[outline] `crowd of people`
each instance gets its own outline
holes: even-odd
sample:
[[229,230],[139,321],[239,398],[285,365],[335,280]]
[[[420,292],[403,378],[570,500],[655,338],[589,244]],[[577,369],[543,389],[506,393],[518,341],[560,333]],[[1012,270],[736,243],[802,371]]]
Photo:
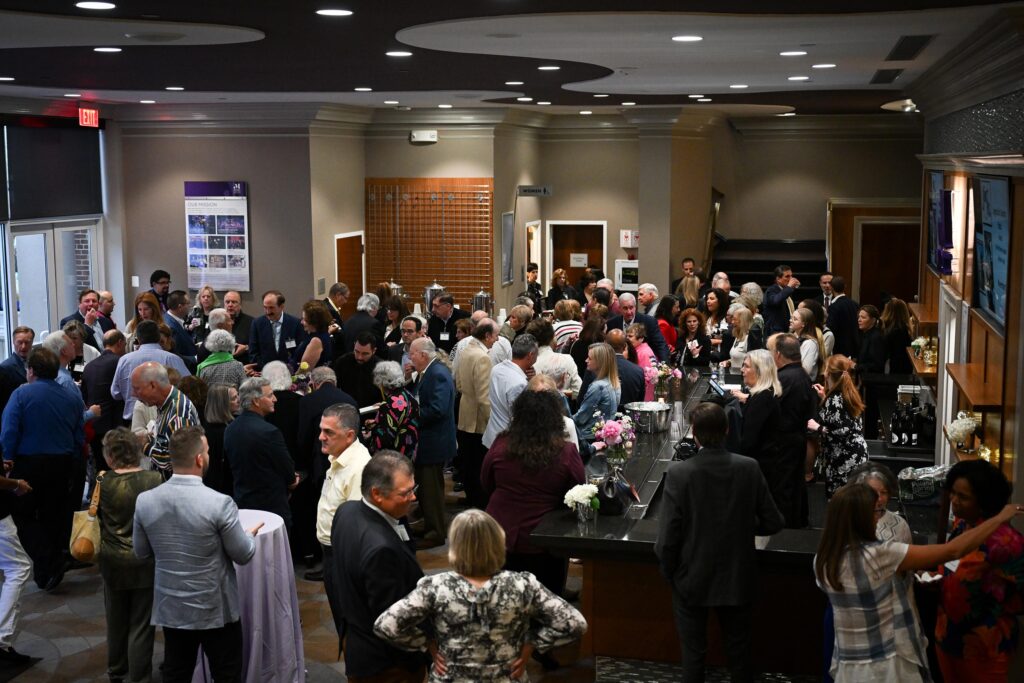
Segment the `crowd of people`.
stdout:
[[[186,680],[201,644],[216,679],[230,680],[241,667],[238,599],[233,566],[252,559],[257,529],[240,529],[237,508],[265,510],[283,518],[294,558],[308,562],[307,580],[323,580],[350,680],[462,680],[517,680],[531,657],[557,667],[546,651],[580,636],[587,624],[566,599],[567,560],[533,545],[529,535],[573,486],[586,482],[585,465],[596,451],[594,428],[633,402],[653,399],[661,367],[738,369],[742,387],[691,419],[702,457],[672,468],[665,495],[679,515],[665,513],[657,547],[661,565],[676,594],[676,617],[689,670],[703,670],[699,649],[707,607],[715,607],[730,635],[730,655],[749,649],[750,575],[726,577],[701,573],[680,577],[682,562],[714,563],[718,550],[696,547],[711,540],[688,513],[702,499],[725,500],[750,548],[729,558],[744,563],[753,551],[752,535],[808,526],[807,484],[818,470],[832,501],[817,569],[819,582],[833,599],[839,681],[862,633],[841,598],[845,582],[863,594],[861,559],[850,565],[855,548],[874,548],[872,530],[857,526],[862,502],[893,493],[892,481],[866,468],[874,397],[863,381],[868,373],[904,372],[911,325],[905,302],[891,297],[882,310],[850,301],[843,277],[821,274],[819,297],[793,301],[800,284],[787,265],[776,268],[772,286],[746,283],[735,293],[725,272],[706,279],[688,258],[666,295],[650,282],[622,293],[598,269],[587,269],[574,287],[560,268],[545,295],[535,263],[527,267],[527,286],[502,321],[460,308],[446,291],[434,296],[428,318],[413,314],[386,284],[357,298],[353,315],[342,314],[352,292],[340,281],[290,315],[281,291],[266,291],[258,318],[243,312],[240,293],[203,287],[195,295],[172,289],[167,271],[153,272],[150,289],[137,295],[125,330],[117,329],[110,292],[82,291],[77,310],[36,346],[35,331],[21,326],[12,332],[12,355],[0,365],[1,443],[10,472],[0,480],[0,540],[5,546],[0,612],[0,657],[23,661],[13,647],[18,595],[30,574],[40,588],[52,591],[79,563],[67,555],[72,515],[98,489],[111,679],[145,680],[150,676],[155,625],[166,634],[165,680]],[[890,560],[871,580],[876,598],[888,576],[974,549],[980,532],[966,530],[944,550]],[[974,623],[954,609],[939,638],[951,668],[979,647],[970,637]],[[414,552],[448,543],[452,573],[424,578]],[[963,504],[966,525],[991,532],[986,519],[1006,520],[1006,512]],[[449,475],[470,509],[449,520],[445,503]],[[1022,556],[1011,527],[1001,527],[1005,546]],[[898,525],[882,505],[878,533]],[[733,675],[744,681],[751,664],[739,656]],[[1015,630],[995,645],[1013,649]]]

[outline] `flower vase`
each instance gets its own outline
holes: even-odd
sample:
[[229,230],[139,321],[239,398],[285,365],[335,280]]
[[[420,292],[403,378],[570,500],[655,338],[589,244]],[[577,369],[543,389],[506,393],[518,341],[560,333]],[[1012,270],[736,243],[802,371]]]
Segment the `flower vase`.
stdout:
[[667,403],[671,402],[671,391],[670,384],[667,378],[665,379],[659,379],[656,383],[654,389],[654,400],[661,403]]
[[608,448],[605,453],[609,468],[624,465],[628,458],[629,452],[625,446],[625,445],[621,443]]
[[585,524],[594,519],[595,513],[595,509],[589,504],[581,504],[576,504],[575,509],[577,517],[577,521],[581,524]]

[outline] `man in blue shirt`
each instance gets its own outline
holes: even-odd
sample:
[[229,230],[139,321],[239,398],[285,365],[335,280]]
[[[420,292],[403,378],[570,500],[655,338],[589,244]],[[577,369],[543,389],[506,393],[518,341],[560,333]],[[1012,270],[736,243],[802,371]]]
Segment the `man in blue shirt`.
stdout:
[[59,360],[47,348],[36,348],[30,352],[28,360],[28,383],[14,391],[4,411],[0,440],[5,461],[13,461],[12,478],[27,480],[34,495],[18,499],[13,510],[13,517],[34,566],[34,580],[40,588],[51,590],[61,582],[66,566],[65,552],[69,544],[73,511],[79,507],[69,494],[75,458],[81,458],[84,441],[82,402],[56,382]]
[[155,362],[168,367],[172,367],[179,371],[183,377],[191,374],[180,357],[164,350],[160,345],[160,333],[156,322],[146,320],[139,323],[136,332],[136,338],[140,344],[138,349],[121,357],[118,362],[111,388],[111,396],[116,400],[123,400],[125,404],[123,417],[127,422],[131,420],[136,400],[132,391],[131,376],[134,369],[147,362]]

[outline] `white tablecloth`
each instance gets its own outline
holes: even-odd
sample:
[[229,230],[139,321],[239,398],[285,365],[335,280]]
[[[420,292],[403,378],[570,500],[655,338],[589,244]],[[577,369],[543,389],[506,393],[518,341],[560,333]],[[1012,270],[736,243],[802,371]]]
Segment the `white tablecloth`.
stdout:
[[[296,587],[287,531],[280,516],[266,511],[244,509],[239,511],[239,519],[243,528],[248,529],[259,523],[265,523],[256,537],[256,553],[247,565],[235,565],[239,593],[240,617],[243,634],[243,680],[252,683],[304,683],[305,673],[302,636]],[[200,655],[200,664],[193,679],[194,683],[212,681],[204,656]]]

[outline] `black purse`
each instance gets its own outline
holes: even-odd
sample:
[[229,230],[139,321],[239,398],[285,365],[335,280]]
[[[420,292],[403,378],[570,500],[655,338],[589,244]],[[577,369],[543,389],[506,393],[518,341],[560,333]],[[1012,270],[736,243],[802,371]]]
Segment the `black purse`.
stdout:
[[597,497],[600,504],[598,511],[600,515],[622,515],[633,502],[639,502],[639,497],[635,489],[626,478],[619,467],[611,467],[608,473],[597,486],[598,490]]

